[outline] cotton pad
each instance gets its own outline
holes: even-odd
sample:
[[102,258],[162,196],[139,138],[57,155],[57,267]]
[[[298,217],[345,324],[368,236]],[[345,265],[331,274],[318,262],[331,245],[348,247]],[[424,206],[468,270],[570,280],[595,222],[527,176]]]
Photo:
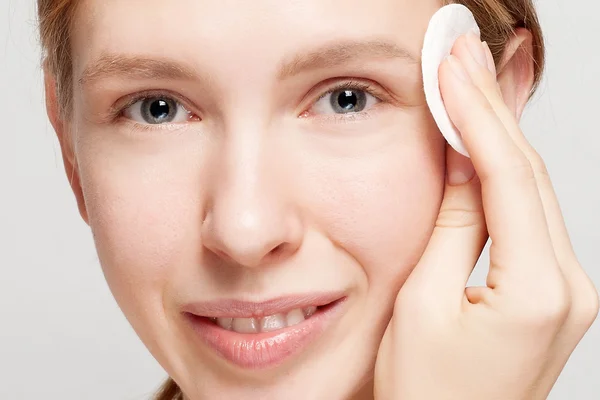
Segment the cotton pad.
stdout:
[[422,52],[422,69],[425,97],[434,119],[443,136],[456,151],[465,156],[469,157],[460,135],[453,123],[452,123],[444,105],[439,85],[439,68],[444,59],[449,56],[456,40],[473,29],[479,36],[480,30],[471,11],[467,7],[457,4],[452,4],[443,7],[432,16],[424,40]]

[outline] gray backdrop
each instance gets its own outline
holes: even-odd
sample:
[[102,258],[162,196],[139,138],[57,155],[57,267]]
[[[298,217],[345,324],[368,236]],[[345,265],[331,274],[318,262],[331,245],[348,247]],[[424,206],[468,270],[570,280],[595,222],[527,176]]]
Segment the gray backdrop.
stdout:
[[[64,173],[57,142],[45,116],[33,0],[0,0],[0,174],[0,399],[39,399],[146,400],[165,374],[141,344],[118,309],[103,279],[89,230],[80,218]],[[596,208],[600,203],[600,140],[597,119],[600,115],[600,45],[600,3],[596,0],[545,0],[537,2],[548,45],[548,70],[540,92],[524,116],[523,129],[547,162],[580,260],[600,288],[600,268],[597,252],[600,245],[600,215]],[[573,355],[550,398],[554,400],[571,399],[600,400],[600,324],[596,323]],[[474,283],[483,283],[484,270],[480,267],[473,278]]]

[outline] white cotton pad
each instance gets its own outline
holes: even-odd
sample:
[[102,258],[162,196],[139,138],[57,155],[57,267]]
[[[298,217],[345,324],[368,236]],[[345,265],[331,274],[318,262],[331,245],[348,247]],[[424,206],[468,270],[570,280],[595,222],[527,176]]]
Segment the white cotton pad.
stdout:
[[422,68],[425,97],[436,124],[447,141],[456,151],[465,156],[469,157],[460,135],[449,117],[442,99],[439,84],[439,68],[443,60],[450,54],[454,44],[459,37],[473,30],[479,35],[480,31],[472,13],[467,7],[457,4],[452,4],[443,7],[433,15],[425,35],[422,53]]

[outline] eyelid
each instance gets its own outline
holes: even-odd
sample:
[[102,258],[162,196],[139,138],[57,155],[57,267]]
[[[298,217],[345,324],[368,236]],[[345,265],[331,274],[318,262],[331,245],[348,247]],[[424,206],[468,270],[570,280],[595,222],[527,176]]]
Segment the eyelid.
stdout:
[[[318,85],[301,101],[302,106],[299,115],[302,115],[310,111],[314,104],[328,95],[338,90],[349,89],[362,90],[377,98],[380,101],[395,105],[399,102],[388,91],[380,85],[370,80],[366,79],[353,78],[347,77],[349,78],[338,78],[330,79]],[[312,94],[317,93],[318,95]]]
[[362,90],[370,94],[375,95],[372,93],[372,86],[365,82],[352,80],[347,81],[337,82],[334,86],[327,89],[316,101],[323,99],[327,95],[343,89]]
[[[326,80],[311,90],[304,98],[301,102],[302,106],[300,115],[307,113],[314,104],[326,96],[338,90],[347,89],[363,90],[380,100],[398,106],[401,102],[385,88],[383,86],[368,79],[348,77],[340,77]],[[201,113],[197,111],[197,107],[191,105],[192,103],[185,97],[168,90],[160,90],[154,89],[139,92],[125,96],[118,100],[114,104],[109,110],[107,121],[114,121],[122,117],[124,111],[138,102],[153,97],[168,97],[176,102],[200,120],[202,120]],[[161,124],[151,128],[155,129],[170,124]],[[307,99],[311,99],[307,105]]]
[[109,111],[109,116],[112,121],[121,117],[126,109],[136,104],[137,102],[156,97],[165,97],[171,99],[181,106],[187,111],[201,120],[200,113],[195,111],[196,107],[191,106],[191,102],[183,96],[174,93],[168,90],[150,90],[139,92],[125,96],[120,99],[113,105]]

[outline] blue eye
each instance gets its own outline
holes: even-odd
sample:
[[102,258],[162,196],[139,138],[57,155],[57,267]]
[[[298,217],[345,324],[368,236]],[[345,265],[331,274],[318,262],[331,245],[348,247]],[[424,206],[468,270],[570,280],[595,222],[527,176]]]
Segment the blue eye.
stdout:
[[340,90],[332,93],[330,97],[330,102],[333,109],[338,113],[359,112],[363,111],[366,107],[367,99],[366,93],[362,91],[350,90]]
[[312,107],[312,111],[317,114],[349,114],[362,112],[381,101],[364,90],[349,87],[328,92],[317,101]]
[[125,117],[142,124],[149,124],[154,125],[170,123],[179,123],[189,121],[191,113],[176,101],[168,97],[157,97],[143,98],[125,109],[124,114]]

